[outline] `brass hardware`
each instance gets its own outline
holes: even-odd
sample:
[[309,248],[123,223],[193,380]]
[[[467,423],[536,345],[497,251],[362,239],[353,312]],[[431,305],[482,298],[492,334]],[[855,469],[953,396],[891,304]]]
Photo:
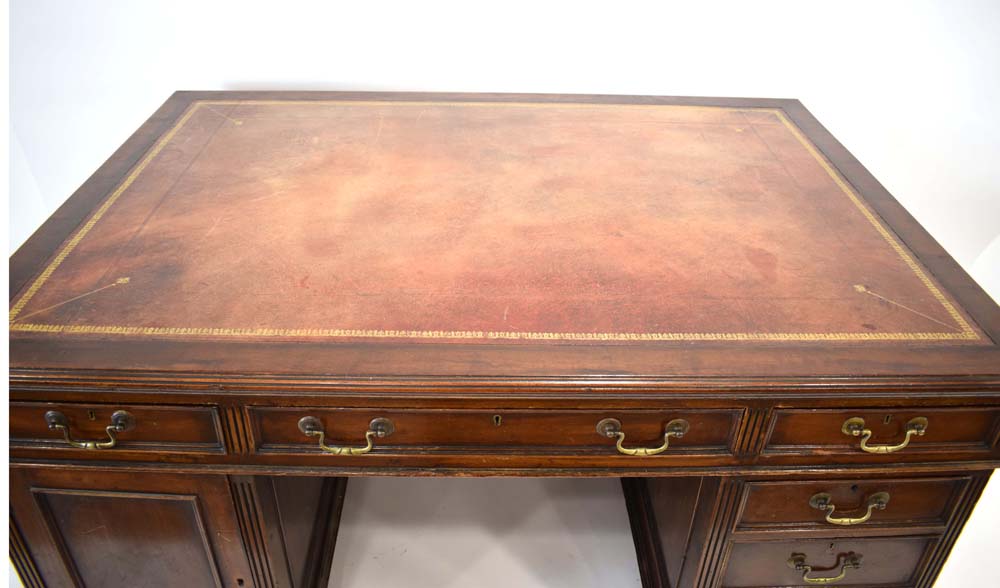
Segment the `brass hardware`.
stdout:
[[870,429],[865,428],[865,419],[858,417],[853,417],[846,420],[842,426],[842,431],[845,435],[861,437],[860,448],[866,452],[876,454],[883,454],[895,452],[907,447],[912,437],[925,435],[928,425],[928,420],[924,417],[916,417],[907,422],[905,427],[906,435],[902,443],[895,445],[867,445],[873,433]]
[[797,572],[801,572],[803,581],[809,584],[820,585],[827,585],[834,584],[844,579],[848,569],[860,569],[862,562],[862,556],[853,552],[838,555],[837,562],[834,567],[840,566],[840,571],[838,575],[830,577],[809,577],[814,567],[806,564],[806,555],[799,553],[793,553],[786,563]]
[[831,524],[847,526],[862,524],[870,519],[874,510],[884,510],[890,498],[889,492],[878,492],[869,496],[866,501],[867,512],[861,517],[840,517],[834,518],[833,514],[837,507],[832,502],[831,494],[825,493],[818,493],[811,497],[808,504],[813,508],[826,512],[825,520]]
[[111,423],[105,429],[109,439],[105,441],[78,441],[71,438],[69,431],[69,424],[65,415],[57,410],[45,412],[44,419],[50,430],[60,430],[66,442],[73,447],[88,450],[97,450],[115,448],[118,442],[117,434],[133,429],[135,425],[135,419],[131,414],[123,410],[115,411],[111,417]]
[[371,421],[365,434],[366,443],[365,447],[347,447],[329,446],[325,444],[325,432],[319,419],[312,416],[305,416],[298,421],[298,427],[305,435],[318,438],[318,445],[322,451],[336,455],[358,455],[368,453],[374,448],[374,437],[383,438],[390,436],[394,431],[394,425],[389,419],[381,417],[376,418]]
[[627,448],[623,447],[625,436],[620,421],[613,418],[605,418],[598,422],[596,429],[598,434],[610,438],[617,438],[616,448],[619,453],[627,455],[640,456],[650,456],[660,454],[668,448],[670,437],[681,438],[689,431],[689,423],[683,419],[674,419],[667,423],[663,437],[663,444],[655,448]]
[[493,418],[493,425],[499,427],[502,423],[502,419],[501,415],[494,415]]

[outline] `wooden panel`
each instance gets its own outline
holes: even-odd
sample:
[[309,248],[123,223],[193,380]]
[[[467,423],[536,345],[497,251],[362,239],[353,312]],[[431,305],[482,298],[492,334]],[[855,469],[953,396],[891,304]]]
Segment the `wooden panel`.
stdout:
[[281,536],[279,517],[273,498],[269,481],[265,478],[258,479],[251,476],[232,476],[230,480],[241,534],[252,572],[254,585],[258,588],[286,588],[292,585],[288,567],[285,546]]
[[792,554],[804,554],[806,563],[815,567],[809,577],[832,577],[839,573],[840,567],[833,568],[839,557],[851,552],[863,556],[860,569],[848,569],[845,578],[836,584],[840,586],[909,586],[920,571],[926,553],[938,540],[933,537],[864,539],[852,540],[814,540],[736,543],[732,547],[721,584],[722,587],[743,588],[762,588],[780,586],[810,586],[803,579],[803,572],[792,569],[787,563]]
[[[879,409],[836,409],[832,410],[780,409],[775,411],[774,423],[763,452],[765,457],[772,458],[783,456],[810,456],[816,461],[844,460],[859,461],[893,461],[955,459],[967,456],[984,455],[992,451],[1000,409],[993,407],[955,409],[928,407],[897,408]],[[874,431],[868,445],[895,445],[904,441],[906,422],[915,417],[925,417],[929,422],[924,436],[914,436],[906,448],[890,454],[872,454],[861,451],[859,438],[842,432],[843,422],[852,417],[864,418],[865,427]]]
[[129,588],[149,582],[148,578],[157,578],[164,585],[171,583],[190,586],[221,586],[206,534],[204,521],[198,508],[196,496],[167,494],[45,489],[37,489],[33,490],[39,507],[47,518],[55,540],[63,549],[82,585],[109,588]]
[[11,468],[11,508],[44,585],[113,588],[193,586],[253,586],[226,481],[222,476],[146,474],[96,470],[38,470]]
[[222,413],[221,424],[226,446],[226,452],[233,455],[245,455],[250,453],[251,443],[246,427],[245,411],[240,407],[236,406],[226,406],[221,408]]
[[9,519],[9,558],[18,575],[19,579],[25,588],[44,588],[44,585],[22,535],[11,512]]
[[[126,404],[82,404],[74,403],[10,402],[10,443],[13,454],[18,448],[33,449],[50,449],[76,457],[99,454],[105,458],[131,452],[152,453],[224,453],[217,409],[209,407],[181,406],[161,406]],[[128,411],[133,417],[135,425],[132,429],[118,434],[118,445],[112,449],[91,452],[70,447],[66,444],[60,431],[48,429],[44,413],[55,410],[64,414],[68,422],[71,436],[77,440],[108,440],[105,429],[111,422],[111,415],[118,410]]]
[[619,418],[626,436],[625,447],[645,446],[654,447],[662,444],[665,424],[674,419],[686,419],[691,427],[682,439],[671,439],[670,448],[655,458],[668,458],[672,455],[728,454],[740,410],[601,410],[547,410],[525,411],[356,409],[253,407],[251,413],[259,452],[275,452],[318,453],[317,440],[304,435],[296,425],[304,415],[319,418],[327,434],[326,443],[332,445],[364,445],[364,434],[373,417],[389,418],[396,427],[391,436],[376,440],[376,452],[389,453],[419,448],[442,453],[458,451],[521,452],[583,452],[601,455],[617,455],[613,440],[596,433],[596,424],[605,417]]
[[[667,561],[667,556],[674,554],[683,558],[684,543],[678,546],[666,543],[661,535],[660,525],[667,521],[658,521],[653,512],[653,506],[646,478],[622,478],[621,482],[637,557],[637,562],[643,588],[669,588],[676,580],[675,561]],[[696,478],[681,479],[676,481],[692,481],[696,484],[701,480]],[[681,533],[686,533],[686,527],[677,524]],[[674,575],[668,577],[668,566]]]
[[231,476],[230,481],[241,534],[250,565],[254,585],[260,588],[327,588],[346,483],[344,478],[271,477],[263,476]]
[[[740,494],[741,481],[714,477],[652,478],[623,484],[628,490],[625,497],[630,498],[629,514],[635,539],[644,588],[660,588],[668,586],[676,588],[706,587],[715,585],[716,577],[722,570],[728,537],[728,533]],[[645,490],[648,497],[648,508],[638,499],[642,493],[635,490]]]
[[960,499],[949,527],[930,555],[927,565],[916,583],[917,588],[929,588],[933,585],[958,537],[969,518],[976,503],[980,497],[993,472],[990,470],[973,477],[968,489]]
[[826,512],[810,507],[809,500],[818,493],[827,493],[836,507],[833,517],[858,517],[866,514],[866,498],[877,492],[888,492],[889,500],[885,510],[874,510],[870,520],[851,528],[930,526],[942,531],[949,521],[957,500],[971,481],[968,477],[953,478],[909,479],[836,479],[768,482],[762,481],[746,483],[742,509],[737,520],[736,532],[778,532],[791,529],[822,530],[839,533],[846,530],[844,526],[831,524],[825,521]]
[[327,588],[348,480],[344,478],[272,477],[271,480],[281,517],[282,534],[284,538],[289,565],[296,587],[309,588]]
[[741,429],[738,435],[738,441],[736,449],[737,456],[755,456],[760,452],[766,437],[765,433],[769,424],[773,410],[769,408],[748,408],[741,422]]

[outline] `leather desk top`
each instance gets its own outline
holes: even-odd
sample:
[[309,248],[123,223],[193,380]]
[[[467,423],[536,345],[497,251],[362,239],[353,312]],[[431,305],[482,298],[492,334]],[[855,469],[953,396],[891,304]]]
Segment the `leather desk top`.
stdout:
[[11,355],[12,367],[298,375],[659,377],[664,376],[997,375],[997,307],[838,143],[795,101],[521,96],[177,93],[11,260]]

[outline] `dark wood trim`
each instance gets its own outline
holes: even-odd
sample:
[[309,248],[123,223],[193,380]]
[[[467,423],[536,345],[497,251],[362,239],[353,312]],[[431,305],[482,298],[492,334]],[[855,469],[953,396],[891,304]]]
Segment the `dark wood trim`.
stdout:
[[773,409],[769,407],[747,407],[744,417],[741,421],[741,429],[735,437],[736,446],[733,452],[738,456],[744,458],[759,455],[763,446],[764,432],[769,428],[773,413]]
[[59,340],[36,333],[17,333],[10,346],[12,378],[31,377],[30,367],[40,366],[72,373],[82,365],[94,370],[133,375],[170,368],[186,374],[198,374],[213,383],[225,381],[223,374],[248,375],[266,373],[326,377],[335,381],[378,378],[418,381],[421,377],[460,378],[477,375],[502,386],[507,379],[539,377],[558,378],[567,383],[581,381],[615,383],[615,379],[633,379],[653,384],[667,383],[679,376],[785,378],[799,378],[808,384],[839,377],[932,376],[968,377],[971,386],[976,375],[997,377],[1000,363],[1000,348],[990,345],[967,346],[864,344],[845,343],[830,345],[775,344],[727,345],[711,343],[666,343],[642,345],[540,345],[527,343],[514,345],[413,343],[409,344],[297,341],[291,354],[288,342],[149,339],[61,336]]
[[935,406],[1000,406],[1000,387],[995,383],[984,383],[973,387],[931,378],[925,383],[901,382],[894,386],[892,382],[841,381],[798,388],[787,382],[749,382],[745,380],[710,380],[698,385],[689,381],[668,389],[628,383],[605,387],[593,387],[582,382],[577,390],[570,384],[551,381],[518,384],[516,388],[508,389],[486,384],[465,386],[460,383],[431,382],[420,385],[404,385],[375,382],[353,386],[337,382],[326,386],[314,381],[283,389],[257,381],[230,387],[206,384],[160,387],[139,382],[112,381],[105,384],[90,380],[84,385],[57,386],[40,382],[10,384],[10,396],[12,401],[37,402],[40,398],[54,402],[92,402],[98,393],[110,403],[162,403],[167,395],[173,404],[229,404],[301,406],[384,407],[412,408],[416,402],[421,406],[445,408],[510,408],[523,407],[554,408],[649,407],[681,402],[684,406],[729,407],[768,404],[776,408],[814,407],[819,408],[912,406],[914,400]]
[[324,479],[312,537],[306,561],[306,574],[302,584],[303,588],[326,588],[329,581],[343,507],[347,489],[348,479],[344,477]]
[[728,558],[729,548],[728,536],[735,520],[742,492],[742,481],[724,478],[720,482],[715,508],[711,520],[711,533],[706,543],[701,559],[698,563],[695,586],[707,588],[717,586],[721,579],[721,575],[725,570],[725,563]]
[[283,475],[316,477],[339,476],[472,477],[644,477],[669,478],[693,476],[717,477],[750,475],[760,478],[829,475],[859,476],[887,474],[938,474],[942,472],[974,472],[989,471],[1000,467],[1000,460],[901,464],[893,462],[869,465],[832,465],[768,466],[710,466],[702,467],[665,465],[659,468],[637,467],[596,468],[514,467],[507,468],[489,467],[390,467],[314,465],[289,466],[278,463],[271,465],[252,465],[238,462],[221,464],[200,464],[185,462],[166,462],[158,463],[140,462],[74,461],[31,458],[11,459],[9,466],[15,468],[65,469],[69,466],[76,470],[119,470],[133,472],[253,475]]
[[28,549],[22,534],[14,518],[14,514],[12,511],[9,516],[9,558],[18,575],[21,582],[25,588],[46,588]]
[[[301,533],[301,529],[287,526],[279,501],[279,488],[275,485],[276,479],[268,476],[230,476],[233,495],[240,524],[240,529],[257,588],[327,588],[347,483],[347,478],[332,478],[314,479],[319,488],[318,499],[314,502],[302,496],[295,497],[299,502],[296,509],[314,521],[306,535],[302,537],[291,537],[291,533]],[[308,542],[303,569],[293,568],[290,560],[293,554],[289,551],[303,539]]]
[[259,588],[281,588],[293,586],[281,531],[273,490],[268,479],[251,476],[229,476],[242,539],[252,572],[255,586]]
[[984,490],[992,472],[990,471],[974,477],[961,498],[954,512],[948,529],[928,556],[928,560],[924,566],[915,583],[916,588],[931,588],[973,510],[976,503]]
[[245,412],[240,406],[223,406],[220,411],[223,434],[223,438],[226,446],[226,452],[231,455],[247,455],[251,453],[253,448],[247,429],[246,423]]
[[635,548],[643,588],[670,588],[670,586],[655,518],[651,511],[650,498],[645,478],[622,478],[621,482]]
[[934,376],[777,378],[729,377],[684,378],[678,377],[648,378],[625,377],[577,378],[512,378],[500,380],[487,378],[388,378],[306,377],[283,379],[226,374],[209,377],[195,373],[159,374],[155,375],[125,371],[78,373],[34,370],[30,372],[10,372],[11,397],[21,400],[37,400],[37,393],[84,401],[95,392],[132,397],[138,402],[145,398],[162,398],[163,391],[177,397],[196,395],[221,403],[229,395],[270,398],[281,397],[283,402],[303,398],[356,396],[360,393],[367,397],[412,403],[416,400],[437,400],[488,401],[491,396],[513,402],[523,399],[546,402],[571,400],[587,402],[610,398],[625,402],[640,400],[667,399],[691,400],[695,399],[772,400],[779,406],[790,406],[797,401],[825,398],[830,402],[851,394],[851,403],[922,398],[934,398],[945,404],[977,398],[982,402],[1000,402],[1000,378],[992,376],[962,378]]

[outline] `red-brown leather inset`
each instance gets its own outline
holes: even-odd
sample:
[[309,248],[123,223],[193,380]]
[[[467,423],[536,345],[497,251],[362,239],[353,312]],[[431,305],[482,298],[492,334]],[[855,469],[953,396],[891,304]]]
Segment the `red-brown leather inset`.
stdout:
[[549,340],[632,340],[636,339],[913,340],[982,342],[979,332],[793,126],[778,110],[678,106],[451,103],[209,101],[198,103],[130,177],[79,240],[62,246],[66,255],[23,301],[11,325],[17,330],[63,329],[130,336],[521,338]]

